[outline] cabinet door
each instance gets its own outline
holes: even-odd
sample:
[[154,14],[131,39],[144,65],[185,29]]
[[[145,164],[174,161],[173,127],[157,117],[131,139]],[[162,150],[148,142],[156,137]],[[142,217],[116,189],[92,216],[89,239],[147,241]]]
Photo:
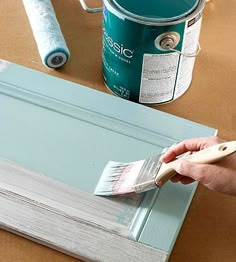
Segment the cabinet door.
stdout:
[[178,141],[191,137],[212,135],[216,133],[214,129],[137,104],[60,79],[20,66],[1,61],[0,80],[0,202],[2,215],[0,219],[1,227],[87,261],[164,261],[168,258],[196,188],[196,183],[186,186],[167,183],[163,188],[152,190],[146,193],[122,197],[101,197],[92,195],[104,167],[109,160],[128,162],[143,159],[161,153],[164,148]]

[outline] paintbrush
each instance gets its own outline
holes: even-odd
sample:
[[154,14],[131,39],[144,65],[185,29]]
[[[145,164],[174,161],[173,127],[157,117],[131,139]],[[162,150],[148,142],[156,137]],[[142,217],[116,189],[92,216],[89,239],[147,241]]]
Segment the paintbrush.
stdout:
[[[144,192],[154,188],[163,186],[166,182],[176,174],[176,171],[172,168],[176,163],[177,159],[167,163],[162,163],[159,159],[162,154],[160,155],[154,156],[144,160],[126,163],[109,161],[105,167],[95,190],[94,194],[106,196],[121,195]],[[197,152],[183,156],[187,160],[195,163],[204,164],[210,164],[218,161],[236,152],[236,141],[232,141],[211,146]]]

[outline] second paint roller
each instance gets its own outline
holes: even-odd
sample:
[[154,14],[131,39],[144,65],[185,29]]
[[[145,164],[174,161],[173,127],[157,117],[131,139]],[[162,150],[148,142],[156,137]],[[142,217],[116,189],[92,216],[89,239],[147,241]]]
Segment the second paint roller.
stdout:
[[44,65],[50,68],[58,68],[64,65],[68,60],[70,56],[70,53],[65,41],[55,14],[54,9],[50,0],[23,0],[24,7],[28,17],[38,49],[41,58]]

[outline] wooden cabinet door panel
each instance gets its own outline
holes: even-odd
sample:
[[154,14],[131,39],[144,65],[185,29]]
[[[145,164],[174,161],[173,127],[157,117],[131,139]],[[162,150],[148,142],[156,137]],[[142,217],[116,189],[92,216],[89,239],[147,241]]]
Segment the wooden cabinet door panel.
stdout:
[[178,185],[168,183],[162,188],[138,195],[121,197],[100,197],[92,195],[105,165],[110,160],[127,162],[142,159],[161,153],[164,148],[183,139],[198,136],[214,135],[216,130],[205,126],[103,93],[17,65],[1,61],[0,74],[0,156],[0,200],[3,214],[0,219],[1,227],[87,261],[163,261],[167,260],[178,234],[196,188],[196,183],[188,186]]

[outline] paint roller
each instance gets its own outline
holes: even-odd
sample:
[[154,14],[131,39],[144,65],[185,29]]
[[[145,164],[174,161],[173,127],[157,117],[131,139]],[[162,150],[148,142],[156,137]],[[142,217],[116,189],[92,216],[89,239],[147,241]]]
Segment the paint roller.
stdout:
[[58,22],[56,16],[54,9],[50,0],[23,0],[24,7],[29,20],[38,49],[41,58],[44,65],[50,68],[58,68],[63,66],[68,60],[70,56],[70,53],[62,33]]

